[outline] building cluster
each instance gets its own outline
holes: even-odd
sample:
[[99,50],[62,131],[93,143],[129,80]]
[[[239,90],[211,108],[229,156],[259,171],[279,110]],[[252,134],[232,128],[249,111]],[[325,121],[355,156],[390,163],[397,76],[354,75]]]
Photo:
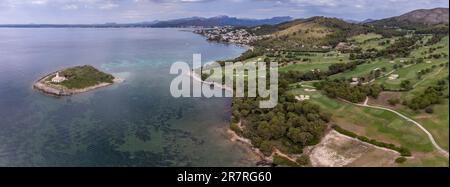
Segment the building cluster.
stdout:
[[263,36],[257,36],[251,33],[244,29],[239,29],[230,26],[226,26],[222,27],[218,27],[208,28],[198,29],[193,32],[204,36],[208,38],[208,40],[215,41],[231,43],[239,44],[244,45],[248,45],[253,42],[259,40],[263,38]]

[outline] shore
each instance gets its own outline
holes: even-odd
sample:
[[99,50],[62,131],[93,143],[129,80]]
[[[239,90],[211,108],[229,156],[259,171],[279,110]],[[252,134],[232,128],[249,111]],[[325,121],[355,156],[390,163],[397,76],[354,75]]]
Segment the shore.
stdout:
[[199,75],[194,71],[191,71],[191,72],[188,76],[193,78],[193,80],[200,82],[204,84],[213,85],[216,87],[221,88],[221,89],[233,92],[233,89],[230,87],[226,85],[220,84],[216,82],[213,82],[203,81]]
[[56,73],[56,72],[50,74],[45,76],[34,83],[33,88],[46,94],[53,96],[59,96],[57,97],[64,96],[68,96],[72,95],[86,92],[105,87],[118,83],[123,82],[123,80],[119,78],[115,77],[113,81],[113,83],[102,83],[92,86],[80,89],[70,89],[63,86],[58,85],[54,85],[48,84],[45,80]]
[[255,161],[257,166],[272,166],[273,164],[273,160],[272,156],[266,157],[258,148],[254,147],[250,140],[240,136],[235,132],[228,127],[227,128],[226,133],[227,133],[231,142],[236,142],[243,146],[249,153],[251,156],[248,157],[256,157]]

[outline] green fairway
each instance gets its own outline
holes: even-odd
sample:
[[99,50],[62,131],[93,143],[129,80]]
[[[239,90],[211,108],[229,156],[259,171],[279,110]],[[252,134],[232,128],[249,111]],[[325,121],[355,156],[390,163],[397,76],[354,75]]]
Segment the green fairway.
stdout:
[[[392,80],[389,79],[389,76],[384,77],[377,79],[376,83],[383,84],[387,89],[392,90],[400,90],[400,86],[401,82],[406,80],[410,81],[413,86],[417,86],[428,79],[434,79],[438,73],[445,70],[446,68],[439,65],[444,62],[441,58],[441,60],[435,60],[431,63],[412,64],[399,69],[393,72],[392,74],[396,74],[399,75],[398,79]],[[422,79],[418,79],[417,73],[422,70],[424,70],[428,68],[432,69],[432,66],[435,66],[430,73],[428,73],[425,75],[420,78]]]
[[393,69],[393,65],[391,62],[390,64],[388,60],[382,59],[384,60],[378,60],[373,62],[367,63],[362,64],[357,66],[356,69],[352,70],[353,71],[348,71],[330,76],[331,79],[345,78],[346,79],[357,77],[360,77],[368,75],[372,71],[378,68],[384,68],[386,69],[386,73],[392,71]]
[[[329,66],[336,63],[344,63],[348,62],[348,54],[343,54],[333,51],[334,52],[322,53],[308,53],[312,55],[307,57],[312,61],[306,62],[299,62],[281,67],[280,66],[280,70],[281,72],[294,71],[305,72],[313,70],[318,69],[321,71],[327,71]],[[273,60],[277,60],[275,57]]]
[[325,71],[329,69],[327,68],[334,63],[302,63],[300,64],[296,64],[290,65],[283,67],[279,68],[280,72],[294,71],[305,72],[318,69],[321,71]]
[[433,151],[432,145],[425,133],[411,123],[404,120],[391,112],[381,110],[359,107],[329,98],[323,95],[319,92],[308,92],[304,91],[304,88],[296,88],[289,92],[295,95],[310,95],[312,100],[308,101],[319,105],[323,110],[333,114],[333,122],[336,123],[344,128],[355,129],[362,129],[358,134],[372,138],[377,139],[381,141],[385,141],[399,145],[401,145],[413,151],[422,152],[428,152]]
[[[444,148],[444,149],[449,150],[449,109],[448,111],[449,104],[449,100],[445,99],[443,103],[433,106],[434,114],[428,114],[422,111],[419,112],[410,110],[406,106],[402,106],[399,110],[401,112],[412,118],[422,124],[433,136],[436,140],[438,144]],[[422,93],[428,87],[435,84],[439,80],[443,79],[449,76],[449,71],[450,70],[446,69],[425,80],[418,85],[412,90],[408,92],[404,92],[401,97],[405,99],[410,99]],[[448,93],[448,87],[446,92]]]

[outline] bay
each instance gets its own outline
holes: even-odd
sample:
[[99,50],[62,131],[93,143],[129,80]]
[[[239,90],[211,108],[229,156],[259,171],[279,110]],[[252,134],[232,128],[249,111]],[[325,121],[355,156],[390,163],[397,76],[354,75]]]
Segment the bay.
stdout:
[[[132,28],[89,29],[85,28],[29,29],[1,28],[0,33],[0,166],[248,166],[253,164],[244,150],[227,139],[225,131],[229,124],[231,98],[172,98],[169,90],[170,82],[176,76],[169,74],[170,65],[178,60],[191,63],[193,53],[202,53],[203,62],[232,58],[240,55],[245,49],[238,46],[207,42],[203,37],[178,29]],[[63,68],[88,64],[126,80],[119,84],[74,96],[60,98],[50,97],[32,89],[32,84],[43,75]]]

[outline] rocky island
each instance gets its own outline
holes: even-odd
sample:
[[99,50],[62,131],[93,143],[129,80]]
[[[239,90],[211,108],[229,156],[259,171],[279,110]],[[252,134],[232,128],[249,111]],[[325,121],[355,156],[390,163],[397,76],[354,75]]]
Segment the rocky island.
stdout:
[[50,95],[57,96],[68,96],[93,90],[99,88],[108,86],[120,81],[121,80],[109,74],[100,71],[94,67],[89,65],[85,65],[83,66],[78,66],[61,70],[56,72],[51,73],[38,80],[33,86],[33,88],[43,92]]

